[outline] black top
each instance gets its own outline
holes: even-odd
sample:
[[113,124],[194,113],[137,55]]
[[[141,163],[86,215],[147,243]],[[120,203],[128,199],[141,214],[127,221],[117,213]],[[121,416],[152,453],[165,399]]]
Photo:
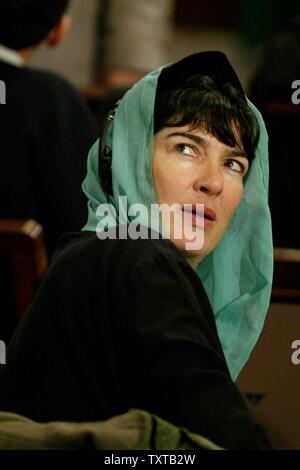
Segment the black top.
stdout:
[[66,231],[80,230],[86,221],[86,199],[81,189],[81,185],[86,173],[86,163],[88,151],[98,136],[98,130],[85,103],[77,90],[62,78],[52,73],[40,71],[27,67],[18,68],[0,61],[0,79],[6,83],[6,104],[0,107],[0,218],[34,218],[43,225],[48,252],[53,252],[60,234]]
[[252,416],[230,376],[218,337],[213,313],[199,278],[170,240],[99,240],[94,233],[77,234],[56,253],[46,278],[34,302],[25,313],[8,348],[6,365],[0,367],[0,410],[17,412],[38,421],[60,420],[79,421],[91,421],[102,420],[121,413],[133,407],[147,410],[171,422],[208,437],[220,446],[236,449],[257,449],[270,447],[263,430],[253,423]]

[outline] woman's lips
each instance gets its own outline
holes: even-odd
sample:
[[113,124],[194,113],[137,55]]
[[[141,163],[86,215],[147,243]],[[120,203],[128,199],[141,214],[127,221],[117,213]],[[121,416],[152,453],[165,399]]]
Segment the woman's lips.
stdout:
[[193,204],[184,205],[182,209],[184,216],[191,224],[197,227],[204,228],[204,229],[209,228],[213,225],[216,218],[216,213],[211,209],[205,206],[203,211],[203,205],[197,204],[199,205]]

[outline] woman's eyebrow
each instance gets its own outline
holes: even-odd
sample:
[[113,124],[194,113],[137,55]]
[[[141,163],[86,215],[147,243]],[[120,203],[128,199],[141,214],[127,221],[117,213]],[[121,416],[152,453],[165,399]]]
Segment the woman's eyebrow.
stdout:
[[[181,132],[174,132],[167,135],[167,138],[179,136],[184,137],[193,141],[202,146],[207,147],[209,146],[209,142],[203,137],[192,134]],[[241,149],[236,150],[232,149],[233,150],[228,150],[225,155],[227,157],[241,157],[249,159],[249,158],[246,152]]]
[[167,134],[167,138],[179,136],[182,137],[184,137],[193,141],[200,145],[202,145],[206,147],[208,146],[208,144],[207,140],[203,137],[202,137],[192,134],[180,132],[175,132],[168,135]]
[[241,150],[236,150],[232,149],[234,150],[228,150],[225,155],[227,157],[242,157],[248,159],[249,159],[249,157],[245,151]]

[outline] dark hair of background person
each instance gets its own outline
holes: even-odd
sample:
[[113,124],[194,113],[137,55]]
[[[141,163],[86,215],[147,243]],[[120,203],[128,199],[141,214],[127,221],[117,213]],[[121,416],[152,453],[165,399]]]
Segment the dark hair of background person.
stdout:
[[42,41],[45,37],[57,23],[69,5],[69,0],[1,0],[0,9],[0,44],[16,50],[20,50],[37,44]]
[[265,45],[262,51],[258,66],[252,78],[249,88],[249,97],[262,112],[266,104],[271,101],[278,100],[287,102],[291,102],[291,85],[293,81],[299,78],[300,62],[300,15],[288,22],[269,39]]
[[250,109],[244,96],[241,92],[230,83],[226,83],[218,85],[211,77],[200,74],[193,74],[184,84],[177,87],[157,92],[155,104],[154,127],[154,134],[166,126],[173,127],[184,126],[190,124],[195,128],[202,124],[210,132],[216,137],[220,139],[223,143],[232,147],[239,146],[234,129],[238,130],[244,150],[247,154],[250,162],[254,157],[259,138],[259,125],[255,116]]
[[[269,187],[269,201],[272,218],[273,238],[275,247],[300,248],[299,234],[297,217],[295,217],[295,203],[299,200],[298,189],[298,183],[300,167],[299,159],[295,158],[299,153],[298,137],[300,121],[300,105],[293,103],[292,96],[296,90],[292,87],[293,82],[299,79],[300,63],[300,15],[288,22],[269,39],[262,51],[260,62],[250,84],[249,91],[249,96],[251,100],[258,108],[264,119],[269,136],[270,174]],[[284,278],[286,284],[291,277],[285,273]],[[294,276],[295,281],[298,276]]]

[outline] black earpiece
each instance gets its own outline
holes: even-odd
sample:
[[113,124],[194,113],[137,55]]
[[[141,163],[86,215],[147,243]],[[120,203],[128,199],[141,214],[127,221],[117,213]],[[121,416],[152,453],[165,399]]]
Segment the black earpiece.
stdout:
[[114,108],[109,111],[105,120],[103,126],[100,138],[99,149],[99,156],[98,173],[101,180],[104,191],[110,195],[113,193],[112,188],[112,150],[105,143],[108,130],[111,123],[114,117],[117,108],[120,102],[119,99],[116,103]]

